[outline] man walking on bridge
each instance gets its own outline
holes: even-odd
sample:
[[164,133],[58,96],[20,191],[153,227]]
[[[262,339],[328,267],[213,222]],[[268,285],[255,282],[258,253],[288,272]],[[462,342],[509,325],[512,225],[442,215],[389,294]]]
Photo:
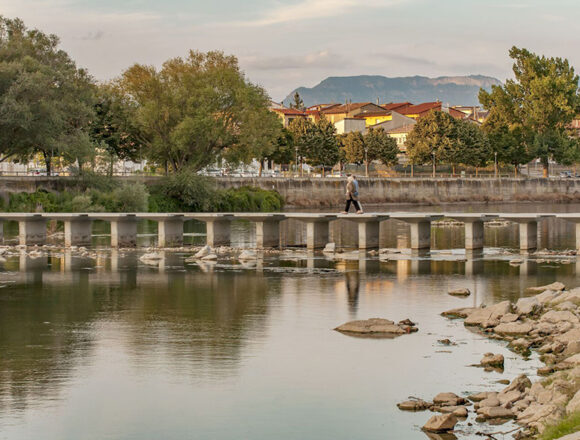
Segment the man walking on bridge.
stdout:
[[343,214],[348,214],[350,207],[351,203],[354,204],[355,209],[357,214],[362,214],[363,212],[362,208],[358,202],[359,190],[358,192],[359,187],[358,182],[355,175],[349,175],[347,180],[346,191],[346,205]]

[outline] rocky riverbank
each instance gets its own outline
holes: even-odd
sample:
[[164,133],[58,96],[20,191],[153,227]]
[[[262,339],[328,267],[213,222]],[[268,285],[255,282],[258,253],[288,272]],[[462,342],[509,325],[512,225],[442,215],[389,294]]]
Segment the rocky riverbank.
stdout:
[[[557,283],[530,289],[528,293],[535,295],[519,299],[515,304],[505,301],[488,306],[453,309],[441,314],[450,319],[465,319],[463,324],[491,338],[507,342],[513,351],[527,357],[533,349],[540,354],[540,359],[546,365],[538,370],[541,380],[534,382],[524,375],[519,376],[501,390],[492,392],[482,392],[464,397],[448,392],[437,395],[430,401],[414,399],[398,404],[401,410],[428,410],[444,413],[440,416],[433,416],[422,429],[429,432],[447,432],[461,429],[458,423],[471,413],[476,413],[476,422],[498,425],[513,419],[518,426],[513,431],[515,438],[537,438],[548,426],[556,424],[565,417],[579,413],[580,407],[580,288],[567,290],[563,284]],[[503,368],[503,356],[487,353],[479,365],[486,368]]]

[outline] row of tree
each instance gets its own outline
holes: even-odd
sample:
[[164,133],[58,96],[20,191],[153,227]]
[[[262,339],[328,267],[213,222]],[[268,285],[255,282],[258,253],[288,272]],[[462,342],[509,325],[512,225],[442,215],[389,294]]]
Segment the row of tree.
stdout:
[[[333,124],[323,118],[315,122],[298,118],[285,130],[276,115],[269,110],[270,100],[265,90],[249,81],[240,69],[236,58],[219,52],[190,52],[187,57],[169,59],[160,69],[135,63],[110,83],[99,84],[60,49],[58,37],[27,28],[22,21],[0,17],[0,160],[28,161],[33,155],[42,154],[49,174],[55,157],[78,166],[80,172],[98,156],[107,157],[111,168],[118,159],[147,160],[168,172],[186,169],[198,170],[213,163],[219,158],[235,163],[269,159],[279,163],[302,161],[325,168],[341,163],[366,164],[377,160],[387,165],[396,164],[399,151],[395,142],[382,129],[337,136]],[[565,163],[580,161],[578,141],[570,133],[569,124],[579,111],[578,77],[566,59],[541,57],[522,49],[512,48],[510,55],[514,60],[514,78],[488,92],[482,90],[479,97],[482,104],[491,114],[481,128],[473,123],[455,120],[444,112],[434,112],[419,120],[407,141],[408,156],[413,164],[444,163],[484,166],[494,160],[515,165],[540,157],[546,167],[550,158]],[[302,105],[297,96],[295,105]]]

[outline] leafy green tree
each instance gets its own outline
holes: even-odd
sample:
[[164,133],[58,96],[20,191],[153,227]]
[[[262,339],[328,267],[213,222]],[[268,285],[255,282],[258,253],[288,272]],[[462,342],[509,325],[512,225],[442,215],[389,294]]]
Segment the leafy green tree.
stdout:
[[323,176],[325,171],[325,167],[333,167],[339,160],[339,144],[336,135],[336,130],[334,125],[324,117],[321,117],[315,124],[313,148],[307,152],[306,157],[310,165],[322,167]]
[[434,164],[447,162],[449,163],[457,157],[458,146],[457,141],[457,131],[455,121],[448,113],[437,111],[431,111],[425,116],[420,118],[407,138],[407,152],[409,159],[412,164],[423,164],[431,162]]
[[364,142],[368,151],[368,157],[369,161],[378,160],[388,167],[398,163],[398,155],[400,152],[395,139],[391,137],[381,128],[376,129],[370,128],[364,136]]
[[83,70],[78,68],[66,53],[58,48],[59,40],[55,35],[47,35],[36,29],[30,31],[20,19],[11,20],[0,16],[0,152],[4,158],[29,160],[32,155],[41,153],[45,162],[48,175],[52,170],[52,161],[54,157],[61,156],[70,163],[78,161],[80,171],[84,163],[93,157],[94,148],[88,134],[89,121],[93,118],[94,88],[91,77]]
[[276,163],[281,164],[288,164],[293,161],[295,157],[295,153],[294,140],[292,133],[286,128],[282,128],[276,142],[274,148],[268,155],[264,157]]
[[343,155],[346,162],[358,165],[364,163],[365,159],[365,142],[362,133],[355,131],[343,135],[342,141],[342,145]]
[[90,136],[94,144],[105,151],[109,160],[109,175],[112,175],[114,162],[118,160],[132,160],[137,161],[140,159],[141,145],[135,135],[136,131],[129,111],[129,104],[124,101],[124,97],[113,87],[109,84],[103,84],[98,86],[96,95],[95,112],[95,116],[90,124]]
[[460,163],[466,165],[477,167],[485,167],[493,158],[493,154],[490,143],[488,138],[478,125],[467,120],[455,120],[457,137],[457,156],[453,159],[452,163]]
[[159,72],[153,67],[136,64],[125,71],[117,82],[127,101],[133,104],[131,108],[137,131],[136,136],[145,149],[148,158],[159,164],[177,171],[186,167],[198,170],[212,163],[220,156],[231,162],[241,161],[248,162],[255,158],[263,157],[273,150],[280,130],[280,124],[275,114],[269,111],[269,98],[264,90],[248,81],[240,70],[236,58],[216,51],[205,53],[190,51],[187,58],[174,58],[166,61]]
[[513,68],[515,79],[506,81],[505,86],[493,86],[491,92],[480,90],[479,99],[485,109],[490,110],[490,117],[485,126],[489,133],[511,134],[505,139],[516,142],[508,148],[527,152],[525,159],[536,157],[540,158],[544,167],[544,176],[547,176],[549,160],[565,161],[570,155],[571,142],[568,142],[567,127],[580,109],[580,97],[578,93],[578,77],[566,59],[539,56],[526,50],[513,46],[508,54],[514,61]]
[[304,103],[300,96],[297,90],[293,96],[293,101],[290,105],[289,107],[292,108],[299,110],[304,110],[305,108]]

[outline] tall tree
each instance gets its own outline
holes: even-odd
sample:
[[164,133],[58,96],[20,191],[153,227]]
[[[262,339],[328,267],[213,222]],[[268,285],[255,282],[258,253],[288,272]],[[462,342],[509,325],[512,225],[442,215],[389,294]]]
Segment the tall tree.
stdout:
[[388,167],[398,163],[398,155],[400,152],[395,139],[391,137],[381,128],[376,129],[370,128],[364,136],[364,142],[368,151],[368,161],[378,160]]
[[261,157],[273,150],[280,128],[279,120],[268,108],[269,98],[264,90],[248,81],[240,70],[236,58],[216,51],[205,53],[190,51],[186,58],[174,58],[166,61],[159,72],[153,67],[136,64],[125,71],[116,83],[131,104],[139,141],[146,147],[147,156],[159,164],[177,171],[187,167],[197,170],[213,163],[220,154],[230,161],[249,161],[253,158]]
[[342,137],[342,146],[343,154],[344,158],[347,163],[358,164],[364,163],[365,159],[365,145],[364,138],[363,134],[357,131],[353,131],[348,133]]
[[451,162],[457,153],[457,137],[455,120],[447,113],[439,111],[431,111],[425,116],[420,118],[407,138],[407,153],[410,161],[414,164],[425,164],[431,162],[435,165],[436,163]]
[[306,156],[309,164],[315,166],[321,166],[323,175],[325,172],[325,167],[333,167],[339,160],[339,144],[337,139],[335,126],[323,116],[315,123],[314,140],[313,147]]
[[455,120],[456,127],[457,141],[457,155],[453,158],[452,163],[460,163],[466,165],[477,167],[484,167],[492,160],[493,154],[490,143],[488,138],[478,125],[468,120]]
[[90,136],[95,146],[105,151],[109,164],[108,174],[112,175],[114,163],[118,160],[140,160],[141,149],[141,145],[135,135],[136,131],[129,111],[130,105],[124,101],[124,96],[109,84],[102,84],[97,87],[95,110],[95,115],[90,124]]
[[293,108],[299,110],[304,110],[305,108],[304,103],[297,90],[293,96],[293,101],[290,105],[290,108]]
[[490,111],[489,122],[486,122],[486,129],[491,133],[510,133],[520,149],[525,150],[529,156],[541,158],[544,168],[544,176],[547,176],[549,159],[562,161],[568,156],[570,145],[566,131],[567,127],[580,109],[580,97],[578,93],[578,77],[566,59],[556,58],[547,58],[513,46],[508,54],[514,60],[513,69],[515,79],[506,81],[505,86],[493,86],[491,92],[480,90],[479,99],[483,106]]
[[66,53],[58,48],[59,40],[55,35],[48,35],[36,29],[30,31],[20,19],[11,20],[0,16],[0,152],[4,159],[13,158],[28,160],[34,153],[41,153],[44,158],[48,175],[52,173],[52,159],[60,155],[70,162],[78,161],[81,171],[83,163],[92,157],[94,150],[88,134],[88,125],[93,116],[94,93],[92,80],[85,70],[79,69]]

